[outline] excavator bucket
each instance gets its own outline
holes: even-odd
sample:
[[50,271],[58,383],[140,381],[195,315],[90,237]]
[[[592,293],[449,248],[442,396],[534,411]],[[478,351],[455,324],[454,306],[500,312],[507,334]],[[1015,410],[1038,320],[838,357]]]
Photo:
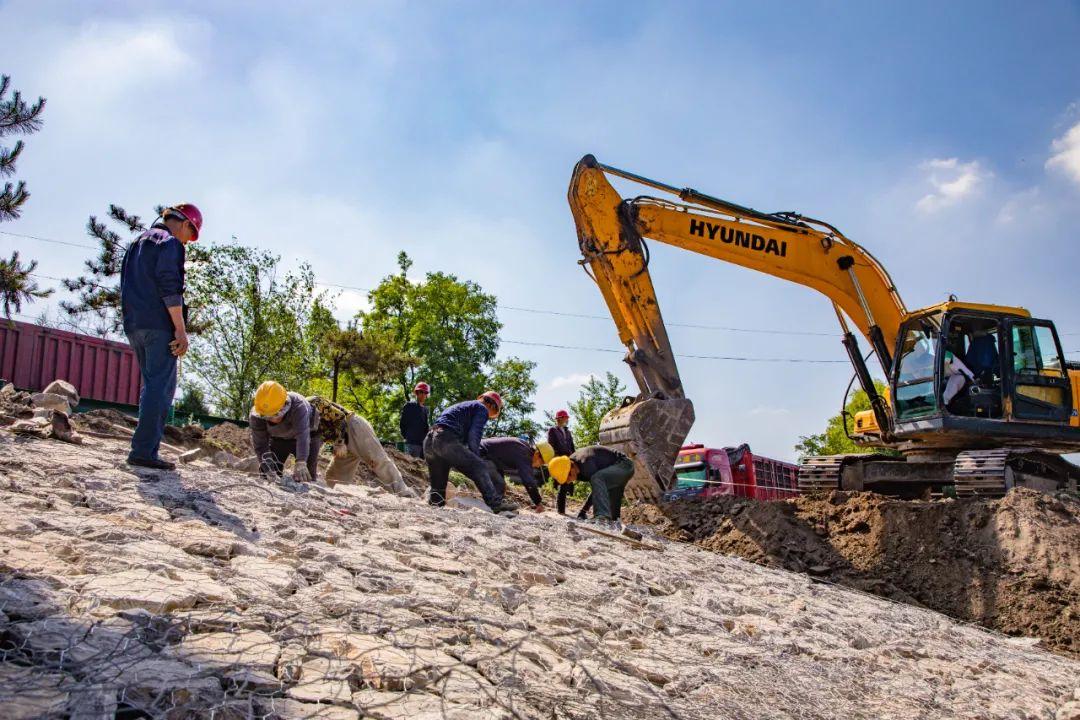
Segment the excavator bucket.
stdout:
[[635,461],[635,473],[626,488],[626,496],[631,499],[655,502],[673,483],[675,461],[694,421],[693,403],[687,399],[660,399],[652,398],[635,401],[628,400],[623,406],[606,414],[601,422],[599,438],[602,445],[618,450]]

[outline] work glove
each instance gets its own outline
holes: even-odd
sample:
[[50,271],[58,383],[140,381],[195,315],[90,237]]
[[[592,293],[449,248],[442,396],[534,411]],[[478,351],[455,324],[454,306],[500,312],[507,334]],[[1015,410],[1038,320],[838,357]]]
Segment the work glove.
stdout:
[[305,483],[310,482],[312,478],[306,464],[297,463],[293,472],[293,481],[300,483]]
[[348,450],[347,443],[343,441],[332,444],[333,446],[332,451],[335,458],[344,458],[348,454]]

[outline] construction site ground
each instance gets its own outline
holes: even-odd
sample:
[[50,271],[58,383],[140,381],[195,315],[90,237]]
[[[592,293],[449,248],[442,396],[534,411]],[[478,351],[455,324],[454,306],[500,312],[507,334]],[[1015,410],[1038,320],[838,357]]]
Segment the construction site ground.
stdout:
[[[213,462],[213,453],[168,473],[125,466],[126,437],[96,420],[76,417],[82,445],[0,432],[0,703],[6,717],[425,718],[1052,718],[1080,718],[1080,668],[1066,618],[1050,623],[1048,606],[1060,602],[1059,613],[1077,612],[1077,505],[1063,499],[1017,493],[1002,501],[904,504],[859,494],[763,505],[741,500],[626,509],[625,518],[647,531],[642,545],[597,535],[552,512],[504,517],[473,509],[437,509],[387,493],[362,476],[358,484],[329,488],[271,481]],[[927,609],[951,601],[962,618],[964,584],[983,617],[1023,637],[1007,637]],[[422,462],[394,453],[409,484],[426,485]],[[221,452],[224,430],[173,438]],[[965,581],[947,553],[963,549],[972,567]],[[934,572],[956,579],[932,583]]]

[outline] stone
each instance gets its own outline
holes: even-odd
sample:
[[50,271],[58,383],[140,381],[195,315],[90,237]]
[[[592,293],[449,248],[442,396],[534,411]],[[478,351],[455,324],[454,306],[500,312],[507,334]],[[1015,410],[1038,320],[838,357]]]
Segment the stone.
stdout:
[[1073,701],[1064,704],[1055,712],[1055,720],[1080,720],[1080,702]]
[[513,614],[527,599],[523,590],[514,586],[502,586],[497,589],[497,595],[500,603],[503,608],[508,614]]
[[195,461],[203,456],[204,452],[202,448],[195,448],[179,455],[179,462],[187,464]]
[[34,407],[40,408],[44,408],[67,414],[71,412],[71,407],[66,396],[48,392],[39,392],[31,395],[31,402]]
[[422,692],[394,693],[363,689],[353,694],[352,701],[355,706],[360,709],[364,717],[380,720],[499,720],[512,716],[505,713],[464,704],[450,703],[437,695]]
[[68,704],[69,694],[66,688],[70,687],[71,681],[63,675],[41,672],[35,669],[0,663],[0,704],[5,720],[37,720],[41,718],[62,716]]
[[239,576],[263,582],[280,595],[290,594],[306,583],[303,579],[291,566],[257,557],[247,556],[239,556],[231,559],[230,568]]
[[63,380],[57,379],[52,382],[43,389],[43,393],[59,395],[65,398],[72,409],[80,404],[80,397],[78,392],[72,384]]
[[339,659],[313,658],[302,662],[297,683],[286,691],[287,696],[303,702],[320,702],[334,704],[350,704],[352,692],[349,681],[358,674],[355,664]]
[[208,666],[214,668],[240,668],[263,671],[270,673],[274,672],[281,649],[273,637],[262,631],[241,631],[237,632],[219,632],[188,635],[179,644],[167,648],[166,655],[196,666]]
[[339,706],[318,704],[302,702],[289,698],[267,698],[262,701],[264,715],[260,716],[265,720],[359,720],[360,716],[356,710]]
[[116,609],[142,608],[155,613],[162,613],[194,607],[200,596],[199,588],[190,583],[176,581],[165,575],[146,570],[128,570],[120,572],[98,575],[90,578],[82,588],[83,595],[88,599],[95,600]]
[[10,397],[16,393],[16,387],[11,383],[9,382],[4,384],[2,388],[0,388],[0,396],[6,397]]

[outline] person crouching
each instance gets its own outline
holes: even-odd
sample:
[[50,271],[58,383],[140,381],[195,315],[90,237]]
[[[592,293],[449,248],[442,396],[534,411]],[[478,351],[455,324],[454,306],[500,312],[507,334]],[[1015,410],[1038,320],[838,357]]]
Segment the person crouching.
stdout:
[[592,490],[591,496],[594,504],[594,519],[611,522],[619,520],[621,516],[621,506],[625,488],[634,473],[634,465],[632,460],[620,452],[601,446],[590,446],[576,451],[572,455],[555,457],[547,464],[550,473],[559,485],[580,480],[590,483]]
[[446,505],[446,488],[451,469],[461,471],[475,484],[489,508],[495,513],[515,511],[518,506],[505,500],[502,493],[493,483],[486,463],[481,456],[480,443],[487,420],[498,417],[502,406],[502,397],[492,390],[482,394],[477,400],[458,403],[449,407],[439,415],[424,441],[424,455],[428,466],[430,487],[429,504],[440,507]]
[[287,391],[282,385],[274,381],[266,381],[261,384],[256,391],[249,419],[252,446],[260,464],[260,472],[265,477],[282,478],[285,463],[290,456],[296,457],[296,466],[293,473],[293,479],[298,482],[310,482],[316,478],[318,453],[323,441],[319,428],[319,415],[302,395]]

